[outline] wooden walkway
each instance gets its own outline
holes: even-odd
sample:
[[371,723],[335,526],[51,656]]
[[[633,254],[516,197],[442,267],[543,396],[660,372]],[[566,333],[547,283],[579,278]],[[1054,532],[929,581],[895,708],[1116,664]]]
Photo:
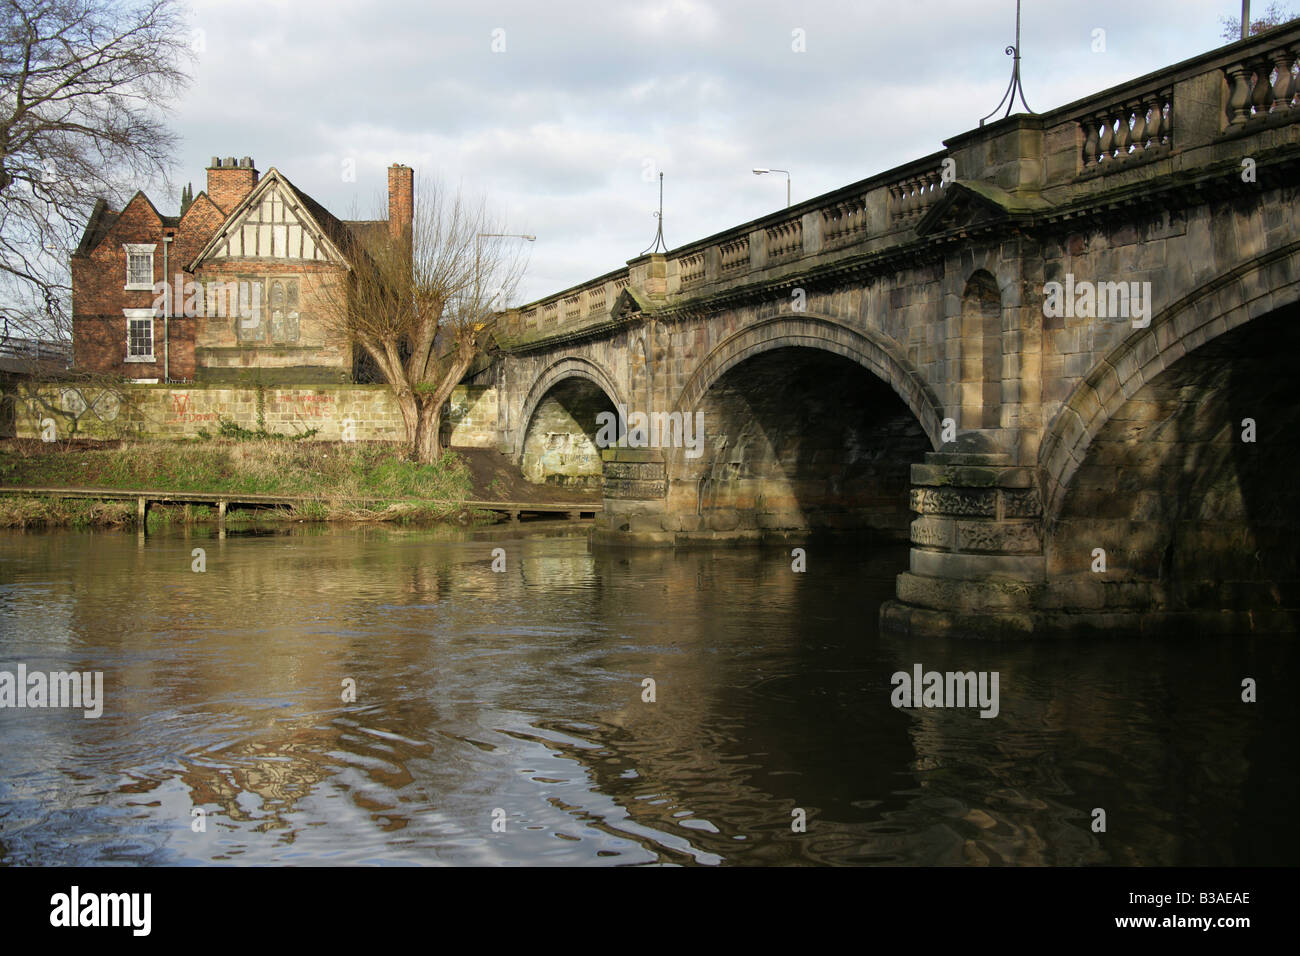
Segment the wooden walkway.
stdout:
[[490,511],[508,515],[512,521],[518,521],[521,515],[563,514],[573,521],[587,515],[594,516],[602,510],[602,501],[543,502],[470,500],[454,502],[438,502],[428,499],[314,496],[306,495],[276,495],[230,492],[202,492],[54,487],[0,487],[0,495],[30,497],[72,498],[137,502],[137,518],[141,523],[145,522],[149,505],[155,503],[209,504],[218,508],[218,521],[223,523],[229,506],[281,507],[310,502],[360,504],[422,504],[439,503],[454,504],[468,509]]

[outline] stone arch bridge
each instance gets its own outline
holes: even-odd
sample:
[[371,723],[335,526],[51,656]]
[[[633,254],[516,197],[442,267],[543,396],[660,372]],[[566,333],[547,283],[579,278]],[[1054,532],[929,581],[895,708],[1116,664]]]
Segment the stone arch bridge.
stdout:
[[[641,256],[624,268],[502,315],[493,360],[475,378],[498,391],[500,445],[533,480],[600,484],[606,504],[596,532],[604,540],[657,545],[800,534],[823,528],[852,528],[911,542],[910,561],[882,615],[885,626],[915,633],[1027,634],[1097,629],[1291,630],[1299,604],[1300,444],[1300,232],[1297,203],[1300,139],[1296,67],[1300,28],[1292,25],[1236,43],[1044,114],[1016,115],[946,140],[942,151],[668,253]],[[600,448],[599,427],[613,413],[629,428],[627,447]],[[658,447],[639,447],[643,423],[657,431]],[[702,423],[703,437],[680,430],[683,415]]]

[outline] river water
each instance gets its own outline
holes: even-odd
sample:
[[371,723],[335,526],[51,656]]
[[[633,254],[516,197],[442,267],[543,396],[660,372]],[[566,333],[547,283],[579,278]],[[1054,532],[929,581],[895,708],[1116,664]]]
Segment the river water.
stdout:
[[[484,531],[329,528],[228,535],[61,532],[0,534],[0,670],[103,672],[104,712],[97,720],[70,709],[0,708],[0,862],[8,864],[958,864],[1284,864],[1296,859],[1295,648],[1290,637],[1072,640],[1006,643],[898,638],[877,633],[877,611],[907,559],[905,548],[809,543],[806,572],[794,573],[789,548],[644,551],[595,548],[572,526],[525,525]],[[992,719],[971,708],[894,708],[892,673],[928,670],[998,672],[1000,709]],[[1259,681],[1259,703],[1241,702],[1242,678]],[[1105,810],[1105,832],[1094,832],[1094,809]],[[493,548],[503,549],[504,571],[493,571]]]

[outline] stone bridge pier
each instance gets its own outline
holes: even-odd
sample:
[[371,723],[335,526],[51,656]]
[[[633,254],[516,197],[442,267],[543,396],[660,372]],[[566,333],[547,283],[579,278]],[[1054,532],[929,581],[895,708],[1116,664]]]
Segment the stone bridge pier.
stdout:
[[946,140],[942,151],[666,253],[641,256],[614,272],[500,316],[494,360],[475,380],[498,390],[500,444],[531,480],[603,488],[604,508],[594,535],[600,542],[655,546],[788,540],[820,531],[849,531],[911,547],[881,624],[901,633],[1012,636],[1111,631],[1293,631],[1300,606],[1300,444],[1294,356],[1300,354],[1299,27],[1290,25],[1235,43],[1044,114],[1016,115]]

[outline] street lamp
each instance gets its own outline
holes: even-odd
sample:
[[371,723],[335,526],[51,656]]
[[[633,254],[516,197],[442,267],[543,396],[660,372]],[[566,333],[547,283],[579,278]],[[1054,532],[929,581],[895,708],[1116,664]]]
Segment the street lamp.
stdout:
[[535,241],[537,236],[529,234],[512,234],[490,233],[476,233],[476,242],[479,238],[488,237],[502,237],[521,238],[530,241]]
[[786,175],[787,179],[787,208],[789,208],[791,203],[790,182],[790,174],[787,170],[771,168],[755,168],[751,171],[756,175],[772,173],[782,173]]

